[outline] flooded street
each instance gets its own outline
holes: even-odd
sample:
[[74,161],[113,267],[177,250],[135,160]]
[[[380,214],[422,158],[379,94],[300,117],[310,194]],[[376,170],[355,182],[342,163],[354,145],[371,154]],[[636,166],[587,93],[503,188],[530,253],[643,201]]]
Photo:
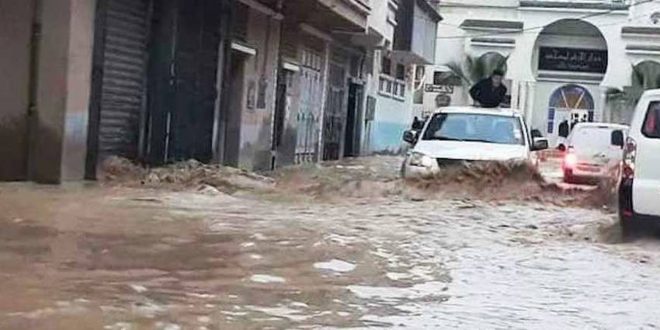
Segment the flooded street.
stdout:
[[323,185],[331,185],[332,173],[351,181],[350,169],[373,171],[370,181],[353,186],[361,193],[323,191],[323,199],[311,197],[319,191],[318,185],[296,194],[284,187],[310,185],[292,180],[269,193],[236,190],[230,194],[206,186],[199,189],[165,189],[88,185],[49,187],[14,184],[0,185],[0,329],[324,329],[340,328],[475,329],[651,329],[660,326],[660,243],[651,238],[622,244],[617,233],[615,215],[596,208],[583,208],[528,201],[478,200],[461,197],[431,198],[392,193],[398,159],[374,158],[365,165],[350,164],[312,170]]

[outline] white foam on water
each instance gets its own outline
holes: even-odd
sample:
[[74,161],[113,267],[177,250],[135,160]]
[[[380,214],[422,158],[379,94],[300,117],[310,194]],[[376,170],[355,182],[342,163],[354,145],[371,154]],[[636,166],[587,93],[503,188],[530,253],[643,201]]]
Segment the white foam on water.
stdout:
[[417,299],[438,294],[438,293],[443,291],[447,284],[441,282],[433,281],[431,282],[421,283],[408,288],[386,287],[358,286],[356,285],[347,287],[351,292],[360,298],[365,299],[380,299],[387,300],[410,299]]
[[143,293],[149,290],[145,287],[141,285],[131,284],[130,286],[135,292],[139,293]]
[[324,270],[342,273],[349,272],[353,271],[356,267],[354,264],[344,261],[338,259],[334,259],[326,262],[319,262],[314,264],[314,268]]
[[304,321],[312,317],[311,315],[305,315],[301,314],[301,311],[289,308],[285,306],[270,307],[254,306],[245,306],[250,310],[263,313],[272,316],[279,318],[283,318],[288,319],[295,322],[299,322]]
[[286,281],[284,278],[276,276],[264,274],[256,274],[251,276],[250,280],[253,282],[260,283],[285,283]]

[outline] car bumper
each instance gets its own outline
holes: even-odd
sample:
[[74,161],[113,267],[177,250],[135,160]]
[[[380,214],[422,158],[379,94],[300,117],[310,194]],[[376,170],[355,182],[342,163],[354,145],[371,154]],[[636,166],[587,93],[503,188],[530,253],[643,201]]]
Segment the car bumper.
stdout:
[[409,158],[405,160],[402,167],[402,177],[407,178],[418,178],[431,177],[442,173],[448,169],[463,166],[469,166],[469,164],[482,163],[505,163],[514,162],[522,164],[525,163],[538,168],[537,164],[532,163],[527,159],[494,160],[470,160],[452,159],[440,158],[431,166],[426,167],[424,166],[414,166],[410,165]]
[[646,215],[635,212],[633,201],[633,184],[634,180],[630,179],[625,179],[620,183],[619,190],[619,213],[622,224],[632,227],[647,227],[660,228],[660,217],[658,216]]
[[589,171],[577,169],[564,168],[564,174],[572,177],[581,178],[594,178],[592,179],[605,178],[609,177],[614,174],[611,174],[605,170],[593,171]]
[[405,178],[415,178],[430,177],[440,172],[439,167],[431,167],[411,166],[407,161],[403,167],[402,176]]

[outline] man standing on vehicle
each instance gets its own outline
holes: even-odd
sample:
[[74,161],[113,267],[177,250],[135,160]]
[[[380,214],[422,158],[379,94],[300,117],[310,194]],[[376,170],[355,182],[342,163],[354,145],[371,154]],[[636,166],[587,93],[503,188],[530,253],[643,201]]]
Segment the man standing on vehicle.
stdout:
[[499,107],[502,102],[503,102],[507,92],[507,88],[502,84],[504,73],[500,70],[495,70],[491,76],[476,83],[470,90],[471,97],[481,106],[487,108],[492,108]]

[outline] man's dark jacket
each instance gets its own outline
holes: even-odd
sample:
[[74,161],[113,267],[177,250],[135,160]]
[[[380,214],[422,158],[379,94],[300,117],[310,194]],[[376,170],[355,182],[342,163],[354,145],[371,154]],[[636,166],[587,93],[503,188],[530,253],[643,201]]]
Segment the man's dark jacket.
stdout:
[[487,78],[480,81],[476,84],[470,89],[470,94],[473,99],[481,104],[482,107],[486,107],[491,108],[497,107],[503,102],[507,92],[507,88],[501,84],[498,88],[493,86],[491,78]]

